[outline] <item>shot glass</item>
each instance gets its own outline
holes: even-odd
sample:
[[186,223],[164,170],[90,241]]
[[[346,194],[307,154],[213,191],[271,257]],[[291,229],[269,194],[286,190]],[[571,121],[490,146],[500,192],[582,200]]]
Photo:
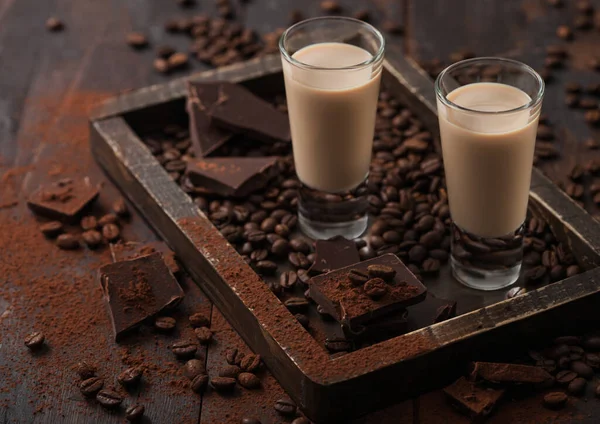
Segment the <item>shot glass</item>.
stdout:
[[384,38],[378,30],[364,22],[346,17],[322,17],[299,22],[285,31],[279,42],[283,68],[292,139],[295,168],[302,186],[299,191],[298,213],[300,229],[314,239],[324,239],[339,235],[351,239],[361,235],[367,226],[366,180],[369,172],[385,43]]
[[509,286],[518,279],[523,257],[523,233],[527,210],[537,128],[544,92],[544,81],[531,67],[517,61],[500,58],[477,58],[459,62],[445,69],[436,79],[435,88],[450,212],[453,223],[451,262],[454,276],[464,285],[481,290],[494,290]]

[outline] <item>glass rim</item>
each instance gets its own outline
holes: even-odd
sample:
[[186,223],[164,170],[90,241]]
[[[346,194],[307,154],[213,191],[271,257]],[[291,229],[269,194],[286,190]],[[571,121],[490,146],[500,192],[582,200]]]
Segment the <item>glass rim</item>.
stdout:
[[[278,44],[280,52],[285,59],[290,63],[301,68],[315,70],[333,71],[344,70],[353,70],[360,69],[377,62],[381,60],[384,54],[385,48],[385,39],[380,31],[368,23],[354,18],[341,16],[325,16],[321,17],[310,18],[299,22],[286,29],[280,38]],[[380,43],[378,51],[369,59],[358,64],[341,67],[323,67],[306,64],[292,57],[288,52],[284,45],[291,31],[303,25],[316,22],[318,21],[344,21],[354,23],[367,28],[376,36]]]
[[[545,84],[542,77],[532,68],[528,65],[516,60],[498,57],[478,57],[459,61],[445,68],[437,77],[434,85],[437,98],[446,106],[466,112],[473,113],[491,115],[500,115],[513,113],[533,108],[540,104],[543,98],[545,91]],[[442,79],[451,71],[461,66],[478,62],[485,62],[483,61],[494,62],[501,64],[510,64],[520,67],[525,72],[533,76],[539,85],[539,89],[529,102],[516,108],[500,111],[484,111],[467,108],[459,105],[449,100],[446,95],[442,92],[441,83]]]

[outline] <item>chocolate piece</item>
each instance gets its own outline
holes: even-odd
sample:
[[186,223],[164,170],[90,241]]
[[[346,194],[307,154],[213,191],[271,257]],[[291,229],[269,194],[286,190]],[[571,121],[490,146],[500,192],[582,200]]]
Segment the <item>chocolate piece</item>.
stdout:
[[318,240],[315,244],[315,261],[308,271],[312,274],[317,274],[329,272],[361,261],[354,242],[341,236],[337,236],[326,240]]
[[115,341],[119,341],[125,333],[149,318],[153,317],[162,311],[176,306],[183,299],[183,292],[172,273],[164,262],[162,254],[158,252],[132,260],[118,262],[101,267],[99,271],[99,278],[107,305],[110,311],[110,316],[115,336]]
[[516,384],[520,383],[537,384],[545,383],[553,378],[546,370],[541,367],[516,364],[504,363],[475,362],[472,374],[473,379],[478,377],[492,383],[509,383]]
[[[341,322],[348,324],[353,329],[356,325],[365,323],[423,301],[428,291],[401,261],[393,254],[386,254],[379,257],[352,265],[321,275],[314,277],[310,280],[310,295],[313,300],[323,307],[325,311]],[[396,270],[396,277],[388,285],[388,293],[377,299],[370,298],[365,292],[364,287],[354,285],[349,278],[350,270],[357,269],[366,272],[369,265],[374,264],[390,266]]]
[[87,178],[79,180],[64,179],[55,183],[42,186],[30,195],[27,203],[29,208],[37,214],[45,216],[50,218],[68,222],[76,222],[84,210],[98,197],[99,193],[98,187],[91,184]]
[[355,325],[353,328],[346,324],[342,324],[342,329],[346,338],[350,339],[356,342],[377,342],[385,340],[407,332],[408,330],[409,314],[407,310],[402,310],[387,316],[383,317],[378,320],[369,322],[363,325]]
[[190,132],[193,149],[197,157],[205,157],[231,139],[233,135],[230,131],[225,130],[213,124],[212,120],[209,114],[211,110],[218,101],[219,93],[219,84],[211,83],[200,83],[188,81],[188,92],[187,111],[190,118]]
[[473,419],[480,419],[489,415],[497,403],[503,395],[505,391],[501,389],[495,389],[480,387],[474,382],[468,380],[464,377],[462,377],[443,390],[453,405],[460,411],[468,415]]
[[196,186],[202,186],[210,191],[223,196],[230,196],[243,197],[259,189],[263,188],[276,172],[277,157],[225,157],[219,158],[203,159],[189,162],[187,166],[187,174],[191,183]]
[[218,85],[218,101],[210,108],[209,115],[218,126],[266,142],[291,142],[289,120],[287,116],[275,108],[269,103],[255,95],[241,85],[221,81]]
[[438,298],[428,292],[426,299],[422,302],[407,308],[409,315],[408,319],[409,331],[412,331],[432,325],[436,323],[441,322],[456,316],[456,302],[454,301]]
[[128,242],[113,244],[112,247],[112,252],[116,261],[120,261],[134,259],[157,252],[162,253],[164,261],[172,273],[177,276],[182,271],[177,261],[175,254],[164,242],[155,241],[153,242],[142,243],[136,242]]

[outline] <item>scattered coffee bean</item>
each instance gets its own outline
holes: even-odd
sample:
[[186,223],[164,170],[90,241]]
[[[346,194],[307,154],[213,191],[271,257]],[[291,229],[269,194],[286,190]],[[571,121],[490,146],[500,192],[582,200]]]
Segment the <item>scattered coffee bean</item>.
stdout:
[[255,375],[251,373],[245,372],[239,374],[237,378],[239,384],[243,387],[247,389],[255,389],[259,387],[260,387],[260,379]]
[[120,231],[119,227],[115,224],[107,224],[102,227],[102,235],[108,240],[112,242],[118,240],[120,237]]
[[55,17],[51,17],[46,20],[46,21],[45,25],[47,30],[52,32],[56,32],[61,31],[64,29],[64,25],[62,21],[59,19]]
[[209,376],[205,374],[199,374],[194,377],[191,382],[191,386],[192,390],[196,393],[202,393],[206,388],[209,380]]
[[561,392],[553,392],[545,394],[543,400],[545,408],[546,407],[554,410],[563,408],[567,404],[568,397],[565,393]]
[[234,388],[236,383],[236,379],[227,377],[214,377],[210,380],[210,384],[213,389],[218,392],[223,393],[232,391]]
[[62,223],[58,221],[51,221],[40,225],[39,229],[46,237],[50,238],[54,238],[63,232],[64,228]]
[[81,237],[84,242],[90,249],[94,249],[101,245],[103,241],[103,237],[101,233],[95,230],[89,230],[84,232],[83,232]]
[[241,369],[247,372],[255,372],[260,368],[261,364],[261,356],[253,354],[248,354],[241,359],[240,365]]
[[352,346],[351,342],[343,338],[327,338],[325,342],[325,346],[329,351],[333,353],[342,352],[347,352],[351,350]]
[[567,41],[571,41],[573,38],[573,33],[571,29],[567,26],[566,25],[562,25],[557,28],[556,33],[558,37],[562,39]]
[[147,37],[143,34],[138,32],[132,32],[134,33],[129,33],[126,38],[127,44],[136,49],[140,49],[145,47],[148,45],[148,41]]
[[105,408],[112,409],[118,407],[123,401],[123,397],[118,393],[112,390],[108,389],[102,389],[97,393],[96,398],[99,404]]
[[170,70],[168,61],[166,59],[160,58],[156,58],[153,62],[153,66],[156,71],[163,74],[167,74]]
[[327,13],[337,13],[341,12],[342,9],[340,4],[336,1],[332,0],[326,0],[321,2],[320,6],[323,11]]
[[246,417],[241,420],[241,424],[262,424],[261,421],[255,418],[252,418]]
[[305,311],[308,307],[309,306],[309,302],[304,298],[298,297],[294,297],[287,299],[284,303],[284,305],[293,313],[297,313]]
[[174,318],[170,317],[163,316],[161,317],[157,317],[155,320],[154,325],[156,329],[162,332],[169,332],[173,331],[176,326],[176,321]]
[[210,324],[210,320],[204,314],[200,313],[196,313],[194,314],[189,316],[189,319],[191,326],[195,328],[200,327],[208,327]]
[[135,404],[128,407],[125,412],[125,417],[129,422],[133,422],[136,423],[140,421],[141,421],[145,411],[145,407],[139,404]]
[[167,60],[169,70],[171,70],[183,68],[187,66],[188,65],[189,57],[187,54],[179,52],[172,54]]
[[77,363],[74,368],[75,371],[80,378],[82,380],[84,380],[94,377],[96,373],[97,369],[94,365],[84,361]]
[[122,372],[118,375],[117,380],[121,385],[126,386],[134,386],[138,384],[141,379],[144,370],[140,367],[130,367]]
[[557,383],[564,385],[568,384],[576,378],[577,378],[577,373],[574,372],[569,370],[565,370],[558,372],[555,378],[556,378]]
[[287,417],[291,417],[295,416],[297,412],[297,408],[295,403],[291,399],[287,398],[283,398],[275,401],[274,407],[275,411],[282,415]]
[[584,394],[587,383],[585,378],[579,377],[571,381],[568,386],[567,389],[568,392],[573,395],[579,395]]
[[225,351],[225,357],[228,364],[233,365],[240,365],[242,359],[243,359],[244,355],[240,352],[239,352],[237,348],[230,348]]
[[122,217],[126,217],[130,215],[129,209],[125,200],[123,197],[119,197],[118,199],[114,201],[112,205],[112,209],[116,215]]
[[224,377],[226,377],[237,378],[240,373],[241,373],[241,369],[239,366],[235,365],[228,365],[226,366],[220,370],[219,375],[219,376]]
[[369,274],[364,272],[364,271],[356,269],[351,269],[348,275],[349,280],[351,281],[353,285],[360,286],[367,282],[370,278],[369,279]]
[[387,294],[388,288],[384,280],[380,278],[373,278],[366,282],[363,287],[366,295],[373,299],[378,299],[382,297]]
[[196,336],[200,343],[200,344],[205,345],[210,343],[213,337],[213,333],[209,328],[205,327],[199,327],[194,329],[194,332]]
[[204,362],[198,359],[190,359],[184,364],[183,369],[183,375],[190,380],[191,380],[198,375],[202,374],[206,374],[206,368]]
[[286,271],[281,274],[280,277],[279,283],[282,288],[288,290],[292,289],[295,285],[298,280],[298,277],[295,271]]
[[571,370],[576,373],[581,377],[588,379],[592,378],[594,375],[594,370],[588,365],[584,362],[577,360],[571,363]]
[[64,250],[73,250],[77,249],[81,246],[77,237],[71,234],[61,234],[57,237],[56,242],[58,247]]
[[383,265],[370,265],[367,267],[368,275],[372,278],[379,278],[389,282],[393,280],[396,274],[396,270],[391,267]]
[[194,357],[198,349],[198,345],[192,341],[186,340],[178,341],[171,345],[171,350],[175,356],[179,359],[186,359]]
[[92,377],[82,381],[79,386],[81,392],[83,396],[87,397],[91,397],[95,395],[99,391],[103,388],[104,384],[104,380],[98,377]]
[[25,337],[24,342],[25,346],[31,350],[35,350],[40,348],[44,343],[45,341],[45,337],[44,333],[35,331],[37,332],[35,332],[31,333]]

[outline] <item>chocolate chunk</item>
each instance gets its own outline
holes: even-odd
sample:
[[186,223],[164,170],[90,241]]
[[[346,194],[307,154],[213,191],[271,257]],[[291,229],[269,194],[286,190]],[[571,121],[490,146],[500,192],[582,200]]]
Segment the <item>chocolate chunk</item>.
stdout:
[[196,186],[200,186],[211,192],[224,196],[246,196],[254,191],[265,187],[266,183],[274,176],[277,171],[276,167],[277,157],[223,157],[221,158],[202,159],[188,163],[186,172],[191,183]]
[[[154,241],[155,242],[142,243],[134,242],[118,243],[113,245],[112,248],[116,261],[128,260],[137,258],[148,255],[152,253],[159,252],[163,254],[163,258],[170,271],[175,275],[179,274],[181,270],[174,253],[164,242]],[[111,214],[106,216],[116,216]]]
[[342,268],[355,263],[360,262],[360,259],[356,245],[353,241],[348,240],[341,236],[337,236],[326,240],[317,240],[315,244],[315,261],[308,271],[312,274],[317,274],[329,272],[336,269]]
[[134,260],[118,262],[104,266],[99,271],[99,279],[109,311],[116,342],[120,340],[124,333],[164,310],[174,308],[183,299],[183,292],[177,281],[165,263],[161,253],[157,252]]
[[371,321],[365,324],[359,325],[352,327],[346,324],[342,324],[342,329],[346,338],[355,342],[363,343],[364,342],[376,342],[383,341],[396,336],[408,332],[409,313],[406,309],[400,311],[387,315],[377,320]]
[[476,362],[471,375],[475,378],[479,377],[489,382],[498,383],[511,383],[515,384],[520,383],[539,384],[544,383],[552,379],[551,375],[541,367],[516,364],[502,363]]
[[422,302],[407,308],[408,312],[408,323],[410,331],[426,327],[433,324],[447,320],[456,316],[456,310],[457,302],[436,297],[432,294],[428,292],[426,299]]
[[[426,298],[427,290],[402,262],[394,254],[386,254],[376,258],[358,263],[321,275],[312,278],[310,282],[310,296],[328,313],[339,321],[347,323],[352,328],[396,311],[404,309],[408,306],[421,302]],[[396,272],[395,278],[388,283],[384,283],[388,289],[386,294],[378,299],[372,299],[365,291],[364,287],[354,285],[349,279],[350,271],[359,270],[366,272],[370,265],[383,265],[393,268]]]
[[62,221],[67,222],[76,222],[81,215],[92,203],[99,196],[99,189],[90,183],[87,179],[77,180],[64,179],[58,182],[42,186],[30,195],[27,202],[29,208],[37,214]]
[[497,403],[504,394],[504,390],[500,390],[488,388],[480,387],[474,382],[470,381],[462,377],[443,390],[451,402],[458,410],[474,419],[480,419],[489,415]]
[[193,149],[197,157],[205,157],[231,139],[233,135],[230,131],[225,130],[213,124],[212,120],[209,114],[211,110],[217,102],[219,97],[219,84],[213,84],[199,83],[188,81],[188,94],[187,109],[190,119],[190,132]]
[[291,137],[288,117],[264,100],[256,96],[241,85],[223,82],[206,84],[218,84],[218,101],[210,108],[209,115],[218,126],[237,133],[241,133],[255,139],[266,142],[291,142]]

